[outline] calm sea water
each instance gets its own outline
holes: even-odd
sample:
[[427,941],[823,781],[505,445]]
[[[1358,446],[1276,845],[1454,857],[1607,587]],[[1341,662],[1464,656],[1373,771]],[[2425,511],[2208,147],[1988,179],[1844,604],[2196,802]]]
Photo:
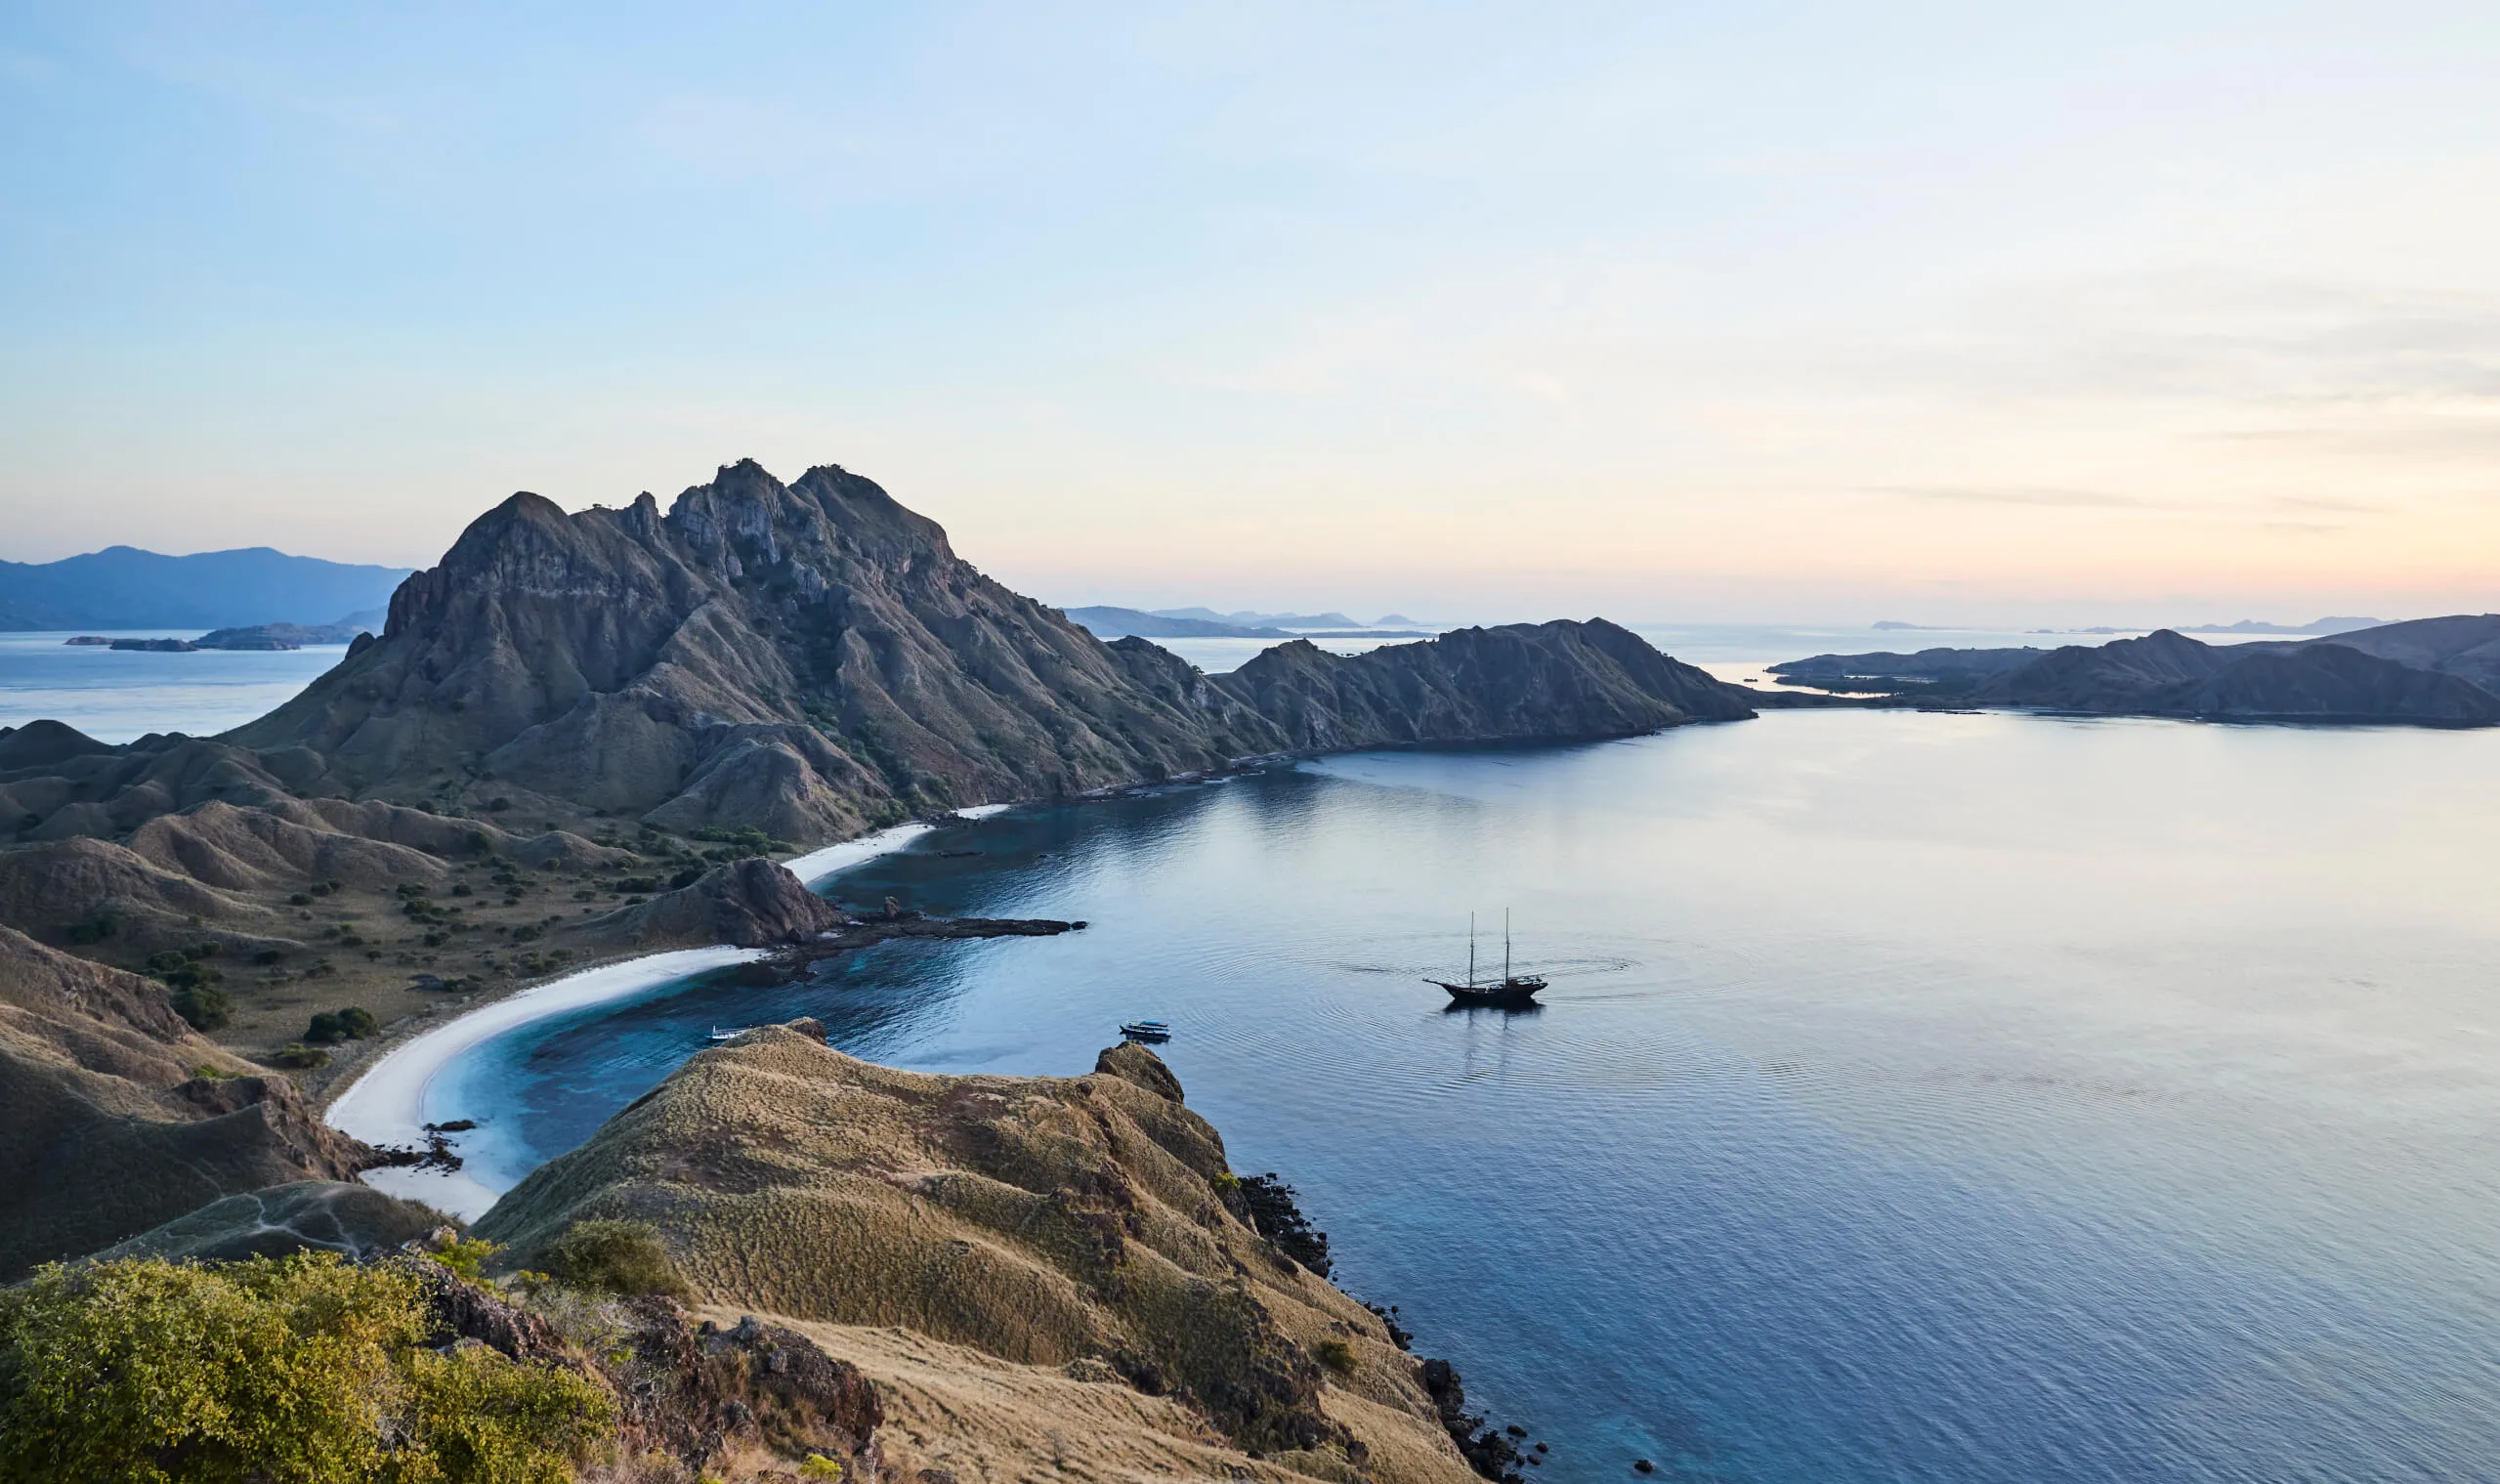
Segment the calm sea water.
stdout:
[[[1423,1350],[1455,1357],[1477,1398],[1554,1444],[1546,1477],[1618,1481],[1644,1456],[1669,1479],[1727,1481],[2351,1481],[2491,1479],[2500,1457],[2500,951],[2499,735],[1849,712],[1799,714],[1568,749],[1352,755],[1258,778],[1088,806],[1012,812],[869,866],[828,890],[947,912],[1087,917],[1091,930],[1058,939],[888,946],[774,992],[694,982],[490,1041],[435,1083],[434,1117],[485,1117],[472,1168],[502,1181],[571,1146],[699,1047],[706,1028],[814,1014],[855,1054],[930,1071],[1077,1074],[1128,1016],[1174,1022],[1167,1057],[1243,1169],[1283,1171],[1333,1237],[1349,1289],[1401,1306]],[[1494,925],[1510,908],[1523,960],[1554,981],[1539,1013],[1450,1012],[1419,977],[1462,964],[1467,912]]]
[[[179,731],[193,736],[212,736],[261,716],[291,698],[344,657],[345,645],[313,646],[294,651],[205,651],[167,654],[66,645],[67,632],[0,632],[0,726],[16,726],[44,717],[64,722],[103,742],[125,742],[151,732]],[[107,637],[197,639],[202,631],[97,631]]]

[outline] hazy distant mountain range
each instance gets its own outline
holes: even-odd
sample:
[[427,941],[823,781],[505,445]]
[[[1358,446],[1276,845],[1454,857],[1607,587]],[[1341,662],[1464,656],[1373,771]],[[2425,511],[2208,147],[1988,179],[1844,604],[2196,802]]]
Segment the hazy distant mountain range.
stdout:
[[1355,633],[1382,633],[1387,637],[1429,637],[1414,626],[1419,621],[1391,614],[1371,624],[1335,612],[1312,615],[1244,611],[1224,615],[1202,607],[1148,611],[1116,606],[1093,606],[1064,610],[1069,618],[1103,639],[1131,635],[1149,638],[1241,637],[1281,640],[1305,636],[1332,637]]
[[1369,622],[1333,611],[1323,614],[1265,613],[1246,610],[1222,615],[1202,607],[1147,611],[1159,617],[1223,622],[1239,625],[1292,629],[1335,628],[1377,628],[1418,625],[1419,621],[1394,613]]
[[2317,619],[2303,625],[2280,625],[2265,621],[2244,619],[2228,624],[2214,623],[2179,626],[2179,633],[2254,633],[2325,635],[2383,627],[2389,620],[2364,616],[2331,616]]
[[204,630],[282,623],[324,625],[349,615],[386,608],[392,593],[412,570],[343,564],[260,547],[174,556],[120,545],[46,564],[0,562],[0,631],[120,629]]
[[[2290,634],[2327,635],[2385,626],[2389,620],[2363,616],[2329,616],[2300,625],[2284,625],[2262,620],[2244,619],[2229,624],[2212,623],[2172,625],[2172,631],[2182,633]],[[2112,635],[2134,631],[2133,625],[2099,625],[2091,627],[2062,629],[2041,628],[2027,631],[2038,634]],[[1880,620],[1871,625],[1877,631],[1946,632],[1958,631],[1953,626],[1918,624],[1894,620]]]

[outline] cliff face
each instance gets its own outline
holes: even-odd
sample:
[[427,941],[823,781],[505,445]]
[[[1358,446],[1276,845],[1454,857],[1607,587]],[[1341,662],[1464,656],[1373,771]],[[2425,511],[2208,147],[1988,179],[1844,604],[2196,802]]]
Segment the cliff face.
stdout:
[[[839,1356],[871,1328],[905,1326],[919,1352],[961,1347],[987,1362],[943,1361],[920,1369],[923,1390],[985,1366],[999,1429],[1044,1433],[1089,1413],[1045,1414],[1040,1400],[1062,1390],[1178,1403],[1215,1436],[1319,1477],[1457,1482],[1469,1476],[1422,1387],[1417,1362],[1392,1345],[1377,1318],[1259,1238],[1231,1183],[1219,1135],[1178,1100],[1179,1085],[1149,1052],[1123,1051],[1091,1076],[1064,1079],[929,1076],[875,1067],[825,1047],[820,1027],[803,1022],[759,1030],[698,1056],[575,1151],[534,1171],[476,1226],[522,1261],[577,1219],[617,1216],[655,1223],[699,1299],[780,1315]],[[902,1370],[887,1328],[858,1347],[865,1368]],[[1142,1413],[1112,1429],[1132,1446],[1173,1422]],[[1252,1472],[1236,1453],[1239,1470],[1178,1461],[1167,1472]],[[978,1435],[986,1425],[957,1414],[948,1430]]]
[[226,1195],[307,1178],[345,1179],[369,1160],[370,1150],[318,1123],[291,1082],[258,1069],[193,1034],[171,1009],[163,988],[151,981],[58,953],[0,927],[0,1282],[39,1262],[77,1256]]
[[1045,796],[1211,766],[1262,743],[1136,682],[1127,663],[1055,613],[997,584],[955,556],[937,525],[906,510],[869,480],[825,466],[786,486],[747,461],[680,495],[664,517],[648,494],[627,508],[568,515],[536,495],[518,494],[472,525],[439,566],[414,576],[393,598],[387,630],[284,708],[230,736],[251,749],[303,745],[326,763],[314,788],[407,798],[533,793],[548,801],[647,816],[663,826],[752,825],[788,838],[835,838],[918,809],[990,798]]

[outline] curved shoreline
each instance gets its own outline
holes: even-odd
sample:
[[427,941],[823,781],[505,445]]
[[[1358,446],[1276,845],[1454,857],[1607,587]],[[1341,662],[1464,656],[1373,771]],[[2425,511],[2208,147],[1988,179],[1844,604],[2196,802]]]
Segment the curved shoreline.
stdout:
[[[693,974],[765,956],[766,950],[721,946],[651,954],[575,971],[481,1005],[388,1049],[328,1099],[322,1122],[371,1145],[417,1146],[425,1142],[425,1095],[436,1080],[456,1058],[495,1036],[555,1015],[626,997]],[[362,1173],[364,1183],[403,1199],[419,1201],[469,1221],[483,1214],[501,1194],[467,1172],[382,1166]],[[937,827],[912,822],[820,849],[783,863],[810,888],[840,872],[903,848]],[[996,803],[958,811],[964,818],[983,819],[1012,806]]]
[[[901,849],[940,827],[920,822],[911,822],[820,848],[781,863],[803,883],[812,888],[839,872]],[[988,818],[1013,807],[1009,803],[970,806],[953,812],[959,820],[974,821]]]
[[[656,954],[563,976],[469,1011],[387,1051],[330,1102],[323,1119],[329,1125],[370,1144],[409,1146],[425,1142],[425,1094],[452,1060],[497,1035],[535,1021],[626,996],[695,973],[761,957],[765,951],[721,946]],[[445,1171],[387,1166],[363,1172],[364,1182],[395,1196],[417,1201],[473,1221],[501,1195],[463,1170]]]

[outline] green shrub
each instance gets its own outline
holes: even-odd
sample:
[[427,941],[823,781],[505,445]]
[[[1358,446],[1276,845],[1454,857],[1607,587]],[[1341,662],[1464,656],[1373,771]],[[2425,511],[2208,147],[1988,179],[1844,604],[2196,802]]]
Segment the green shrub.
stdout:
[[231,1004],[225,993],[208,985],[192,984],[177,989],[170,996],[170,1007],[196,1031],[209,1032],[225,1027],[231,1020]]
[[65,934],[69,942],[76,945],[91,945],[115,935],[127,920],[124,913],[101,909],[67,928]]
[[282,1046],[266,1058],[269,1065],[284,1069],[299,1070],[318,1068],[326,1064],[329,1059],[329,1051],[298,1041]]
[[483,1263],[500,1249],[499,1245],[486,1240],[454,1237],[439,1250],[430,1253],[433,1259],[466,1280],[476,1282],[483,1278]]
[[801,1479],[837,1481],[845,1477],[845,1469],[841,1462],[820,1454],[810,1453],[798,1469]]
[[351,1006],[313,1015],[303,1039],[306,1043],[318,1045],[333,1044],[344,1040],[365,1039],[375,1034],[379,1024],[370,1012],[360,1007]]
[[1338,1338],[1325,1338],[1312,1347],[1313,1354],[1324,1367],[1339,1375],[1350,1375],[1356,1366],[1356,1356],[1352,1348],[1345,1340]]
[[473,1344],[441,1356],[420,1346],[432,1327],[413,1275],[388,1267],[352,1267],[329,1252],[194,1266],[145,1258],[40,1271],[24,1285],[0,1293],[0,1476],[21,1484],[558,1484],[572,1476],[566,1462],[614,1430],[614,1402],[599,1386],[566,1370],[523,1366]]
[[566,1370],[519,1365],[482,1346],[462,1345],[447,1356],[421,1349],[405,1351],[401,1358],[407,1401],[403,1417],[412,1457],[380,1476],[386,1484],[567,1484],[576,1476],[567,1462],[614,1430],[614,1409],[610,1394],[588,1379]]
[[575,1288],[626,1294],[685,1294],[689,1287],[676,1271],[657,1229],[647,1223],[594,1218],[576,1223],[540,1251],[540,1262],[557,1282]]

